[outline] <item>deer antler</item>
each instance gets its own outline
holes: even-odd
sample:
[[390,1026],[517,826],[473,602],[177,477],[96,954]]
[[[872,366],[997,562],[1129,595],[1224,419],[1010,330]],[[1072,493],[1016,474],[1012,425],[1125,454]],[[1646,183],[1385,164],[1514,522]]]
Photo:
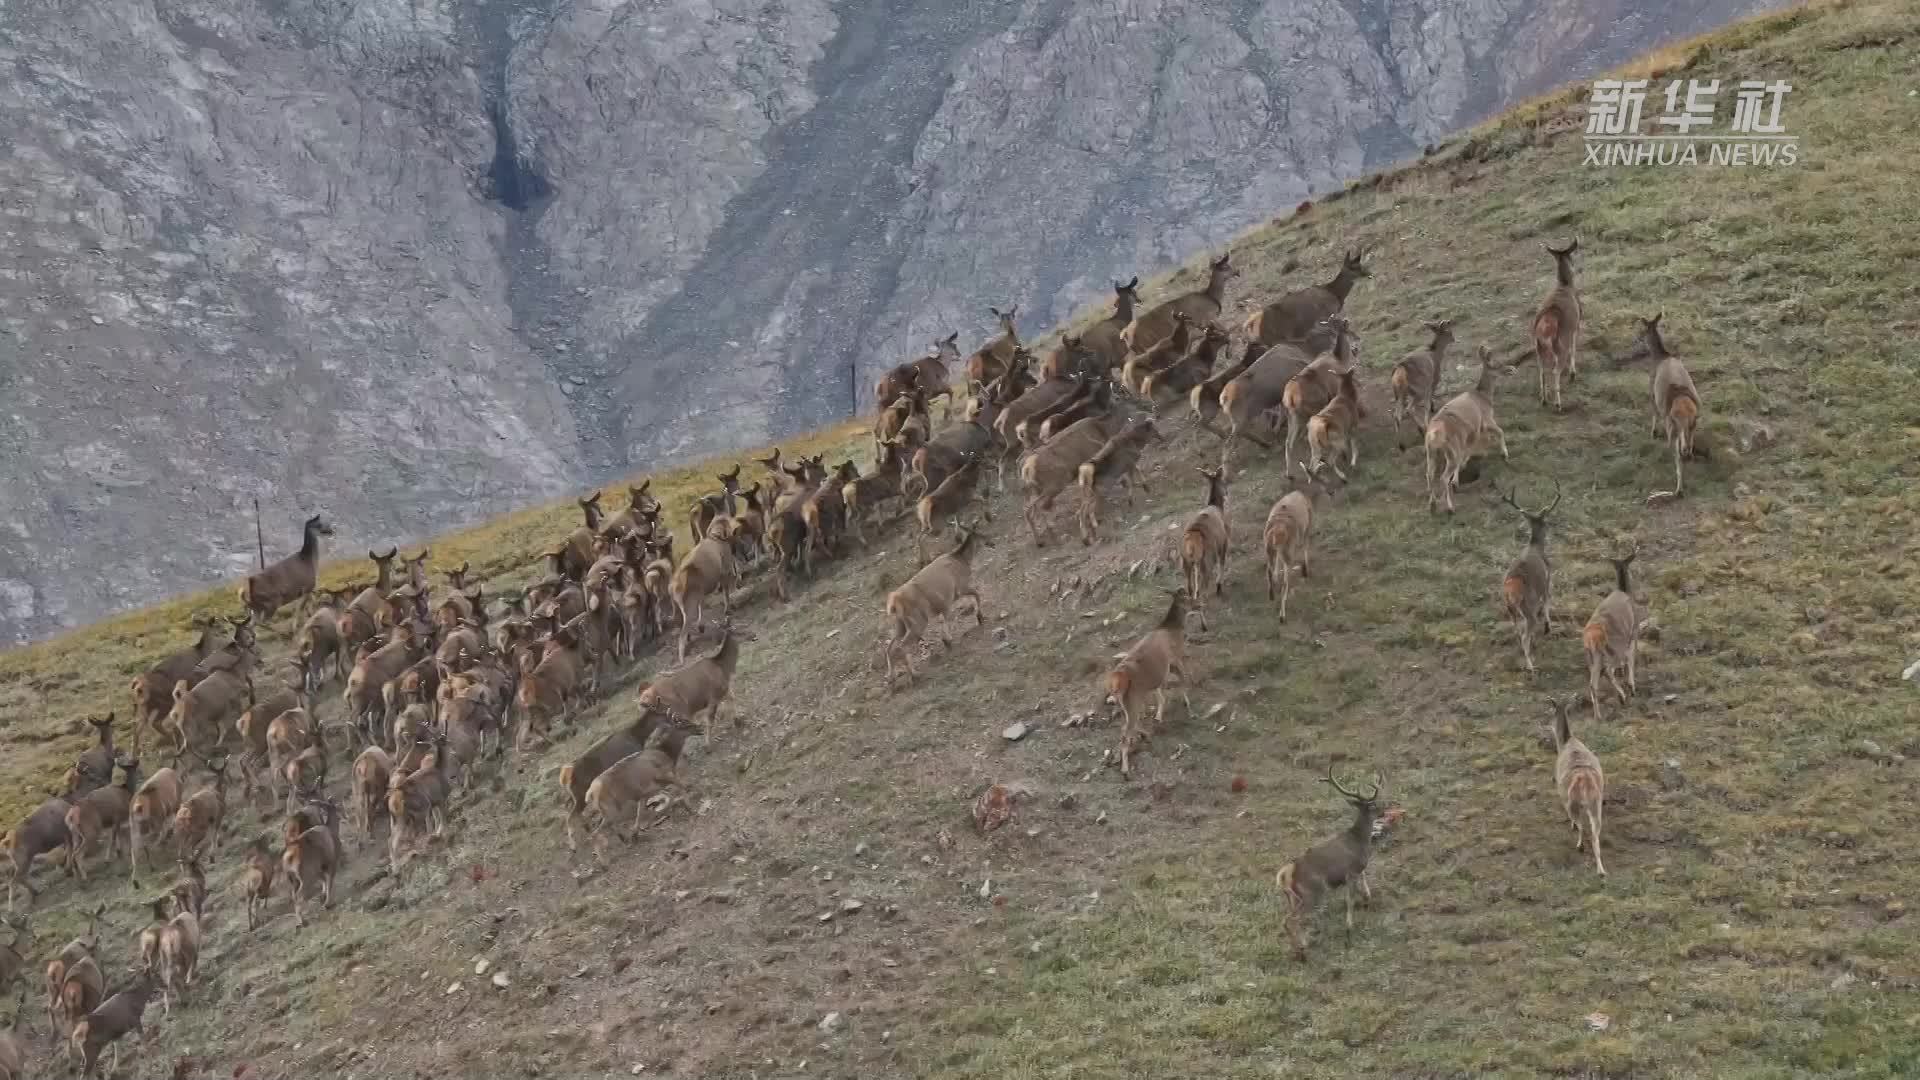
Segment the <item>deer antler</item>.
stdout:
[[1358,801],[1370,801],[1379,794],[1379,778],[1377,773],[1371,795],[1364,796],[1344,786],[1334,774],[1332,765],[1330,762],[1327,776],[1322,781],[1329,783],[1332,787],[1346,798]]

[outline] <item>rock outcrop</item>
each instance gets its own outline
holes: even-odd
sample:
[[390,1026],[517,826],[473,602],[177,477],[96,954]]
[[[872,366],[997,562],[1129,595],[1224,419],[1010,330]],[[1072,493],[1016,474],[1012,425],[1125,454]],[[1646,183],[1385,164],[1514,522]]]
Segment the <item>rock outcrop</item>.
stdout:
[[1103,290],[1107,277],[1147,270],[1213,245],[1302,196],[1404,155],[1513,100],[1765,5],[1764,0],[987,0],[966,4],[870,0],[119,0],[95,5],[12,0],[0,16],[0,427],[0,640],[33,636],[248,568],[252,499],[259,498],[273,555],[314,510],[336,519],[343,551],[441,529],[656,461],[768,438],[844,415],[882,366],[957,328],[965,343],[989,332],[986,304],[1020,301],[1022,326],[1036,332]]

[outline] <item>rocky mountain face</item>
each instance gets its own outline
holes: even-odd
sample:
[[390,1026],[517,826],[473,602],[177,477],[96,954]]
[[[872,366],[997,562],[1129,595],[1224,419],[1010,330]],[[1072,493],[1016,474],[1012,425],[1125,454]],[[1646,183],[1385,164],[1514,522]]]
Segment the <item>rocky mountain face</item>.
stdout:
[[325,511],[346,551],[461,524],[614,473],[759,440],[846,415],[881,368],[951,330],[977,341],[992,329],[985,305],[1019,302],[1022,327],[1038,331],[1125,275],[1189,256],[1321,188],[1398,158],[1514,100],[1769,4],[1764,0],[474,0],[0,0],[0,500],[0,641],[37,635],[249,568],[257,497],[273,555],[286,551],[304,514]]

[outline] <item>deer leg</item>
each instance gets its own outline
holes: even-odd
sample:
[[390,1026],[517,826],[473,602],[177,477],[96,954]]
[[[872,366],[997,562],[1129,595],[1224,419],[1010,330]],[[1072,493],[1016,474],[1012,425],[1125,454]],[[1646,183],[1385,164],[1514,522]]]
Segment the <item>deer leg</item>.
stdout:
[[1620,681],[1617,666],[1610,663],[1606,665],[1607,678],[1612,686],[1620,703],[1625,706],[1629,699],[1625,688]]
[[1536,669],[1531,653],[1531,622],[1523,616],[1517,622],[1517,628],[1525,669],[1530,674],[1535,673]]
[[1345,947],[1350,947],[1353,924],[1354,888],[1350,887],[1343,890],[1345,901]]
[[1601,819],[1603,812],[1603,801],[1596,801],[1595,805],[1588,811],[1588,824],[1592,834],[1593,848],[1597,872],[1604,878],[1606,873],[1601,857],[1600,849],[1601,845]]
[[1637,695],[1637,684],[1635,671],[1637,651],[1637,640],[1630,640],[1627,659],[1627,682],[1630,695]]
[[1496,424],[1493,427],[1493,433],[1497,438],[1503,461],[1509,461],[1510,457],[1503,429]]
[[1363,906],[1370,907],[1373,899],[1369,880],[1366,870],[1362,869],[1358,877],[1358,882],[1361,894]]

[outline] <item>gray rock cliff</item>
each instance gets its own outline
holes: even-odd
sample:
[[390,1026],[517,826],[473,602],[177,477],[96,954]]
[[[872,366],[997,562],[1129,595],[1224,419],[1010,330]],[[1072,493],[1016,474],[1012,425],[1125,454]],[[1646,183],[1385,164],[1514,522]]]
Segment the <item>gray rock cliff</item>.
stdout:
[[957,328],[965,344],[988,333],[987,303],[1020,302],[1022,328],[1036,332],[1104,290],[1107,278],[1181,260],[1319,189],[1400,158],[1503,105],[1768,4],[1763,0],[387,0],[0,0],[0,538],[0,641],[35,636],[250,568],[252,498],[261,501],[271,557],[287,550],[301,515],[322,510],[336,520],[342,552],[464,524],[615,473],[768,438],[844,416],[882,366]]

